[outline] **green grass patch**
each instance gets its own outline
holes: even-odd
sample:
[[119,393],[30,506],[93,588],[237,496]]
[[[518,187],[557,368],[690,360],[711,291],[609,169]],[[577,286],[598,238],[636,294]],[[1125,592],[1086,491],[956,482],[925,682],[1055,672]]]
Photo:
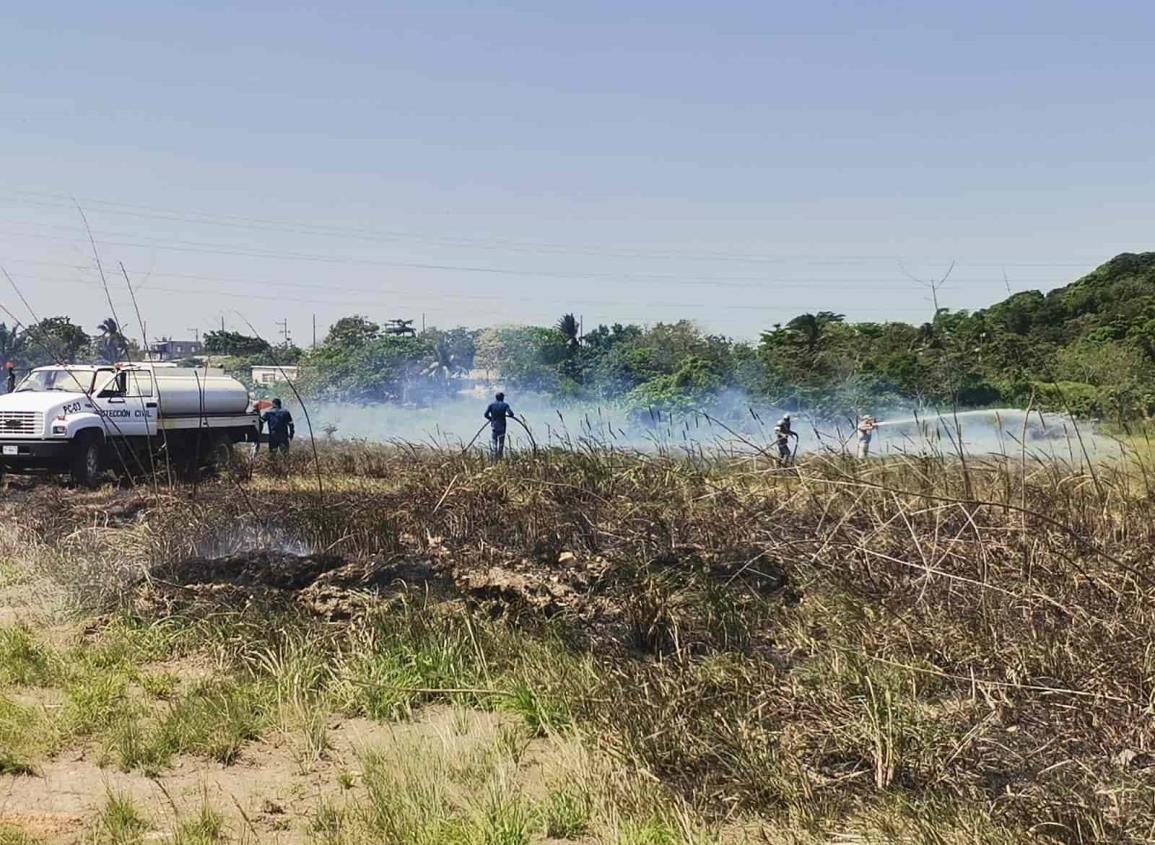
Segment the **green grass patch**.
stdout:
[[494,788],[480,809],[465,827],[466,841],[478,845],[529,845],[536,825],[535,815],[530,804],[520,796],[504,789]]
[[541,810],[544,832],[547,837],[557,839],[577,839],[586,835],[590,828],[593,816],[593,805],[590,794],[585,790],[571,786],[552,791],[542,806]]
[[116,730],[125,718],[136,718],[139,714],[139,708],[130,698],[130,675],[120,667],[88,667],[73,673],[65,687],[65,699],[62,721],[66,731],[70,734],[83,737],[96,735]]
[[192,691],[177,706],[165,721],[162,732],[177,753],[191,753],[206,756],[223,764],[229,764],[235,761],[244,743],[258,738],[269,720],[271,705],[268,688],[257,683],[220,682],[207,684]]
[[42,713],[33,708],[22,705],[0,695],[0,774],[34,774],[35,763],[53,750],[57,737],[52,726]]
[[352,713],[382,720],[410,717],[414,707],[425,702],[446,700],[473,705],[484,705],[485,693],[459,692],[463,690],[483,690],[488,687],[486,656],[471,640],[467,628],[414,610],[406,610],[395,618],[379,617],[360,642],[354,642],[338,661],[335,694],[340,706]]
[[307,830],[310,842],[319,845],[342,845],[349,841],[359,841],[349,836],[351,823],[349,814],[345,809],[323,799],[318,804],[309,822]]
[[644,821],[627,821],[621,827],[617,840],[617,845],[717,845],[718,841],[716,837],[693,830],[685,830],[682,825],[660,818],[655,818]]
[[342,677],[337,686],[337,694],[341,707],[351,713],[378,720],[392,720],[409,717],[419,694],[413,691],[423,683],[421,675],[404,654],[392,652],[352,655],[342,668]]
[[138,675],[137,681],[143,690],[152,698],[167,701],[174,699],[180,686],[180,677],[172,672],[161,672],[156,674],[146,673]]
[[129,796],[110,793],[103,808],[94,825],[93,836],[96,845],[139,845],[145,841],[145,836],[151,827],[147,818]]
[[41,845],[42,840],[32,836],[25,831],[15,826],[4,824],[0,824],[0,845]]
[[258,738],[270,722],[272,708],[269,687],[258,683],[242,683],[225,681],[202,684],[177,701],[164,716],[128,715],[110,735],[109,750],[124,770],[142,769],[148,772],[157,772],[178,754],[191,754],[206,757],[225,765],[235,762],[245,744]]
[[35,639],[31,631],[21,625],[20,627],[0,628],[0,686],[49,686],[57,680],[59,670],[57,657],[51,649]]
[[112,664],[138,665],[163,661],[187,654],[199,647],[214,642],[210,632],[196,621],[178,615],[159,619],[148,619],[126,614],[116,617],[102,629],[96,649],[97,659],[107,665]]
[[112,757],[119,768],[125,771],[140,770],[151,776],[158,774],[169,762],[173,753],[171,746],[158,728],[142,718],[130,718],[121,722],[112,732],[107,740],[106,754]]
[[[52,726],[36,711],[0,697],[0,771],[31,772],[35,762],[64,741],[93,738],[103,744],[106,760],[123,769],[157,773],[178,754],[195,754],[229,765],[236,760],[244,744],[253,740],[276,721],[298,725],[305,733],[306,753],[315,757],[325,749],[326,712],[314,692],[325,687],[325,655],[314,650],[308,663],[295,656],[273,655],[240,663],[222,679],[203,683],[183,692],[176,672],[148,672],[149,661],[170,658],[190,644],[196,626],[187,620],[169,620],[150,624],[122,616],[103,629],[91,645],[56,652],[43,644],[27,628],[0,628],[0,686],[60,687],[62,706]],[[227,642],[238,630],[219,624],[205,630]]]
[[205,804],[201,808],[195,817],[181,821],[174,832],[172,839],[173,845],[218,845],[228,841],[226,834],[223,816]]
[[560,732],[571,727],[573,723],[573,717],[567,702],[558,694],[532,686],[528,680],[514,680],[511,686],[511,695],[500,698],[500,707],[503,711],[519,714],[534,737],[543,737]]
[[403,759],[378,753],[368,753],[362,760],[366,800],[361,812],[361,819],[371,834],[380,841],[413,843],[417,845],[429,845],[449,841],[461,841],[464,823],[459,813],[450,802],[440,760],[427,754],[404,755]]

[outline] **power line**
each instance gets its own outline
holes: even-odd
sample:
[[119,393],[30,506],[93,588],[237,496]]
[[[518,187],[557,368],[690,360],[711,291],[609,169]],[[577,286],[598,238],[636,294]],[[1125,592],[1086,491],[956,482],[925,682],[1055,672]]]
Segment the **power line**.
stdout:
[[[761,255],[729,251],[704,251],[565,244],[497,239],[433,236],[405,232],[313,224],[236,215],[224,215],[184,211],[96,198],[83,198],[86,205],[97,208],[105,213],[174,222],[188,222],[232,228],[242,227],[294,234],[313,234],[326,237],[343,237],[357,240],[394,242],[407,240],[438,245],[560,254],[581,254],[596,257],[611,257],[724,261],[761,264],[790,262],[839,264],[844,263],[895,262],[897,255],[835,255],[828,253],[817,254]],[[49,208],[71,208],[73,197],[49,192],[9,189],[8,195],[19,197],[26,204]],[[1086,262],[978,262],[959,261],[969,266],[1000,267],[1080,268],[1088,266]],[[37,203],[23,197],[41,197],[54,201]]]
[[[910,289],[908,284],[895,281],[894,276],[884,279],[862,278],[847,279],[806,277],[790,279],[760,279],[757,285],[687,280],[684,284],[718,286],[755,290],[765,287],[775,289],[790,288],[811,289],[819,285],[833,285],[832,291],[853,289],[861,285],[870,285],[872,290],[888,290],[901,291]],[[381,288],[380,284],[365,288],[333,285],[326,283],[292,282],[283,280],[257,279],[250,277],[210,275],[156,271],[151,271],[149,277],[223,282],[227,283],[312,288],[338,290],[353,293],[394,293],[398,295],[410,295],[411,291]],[[28,259],[8,259],[8,263],[15,263],[83,270],[94,270],[92,263],[85,263]],[[992,279],[958,279],[974,283],[994,282]],[[134,287],[138,290],[145,288],[148,283],[142,282]]]
[[[399,261],[303,253],[291,253],[226,246],[200,241],[167,240],[144,238],[145,242],[119,241],[110,238],[134,238],[132,233],[95,231],[102,244],[129,248],[156,249],[183,252],[345,265],[379,266],[401,269],[430,270],[532,278],[591,279],[670,282],[687,282],[687,274],[616,273],[581,271],[563,271],[544,269],[524,269],[430,262]],[[80,235],[80,230],[70,226],[37,223],[30,221],[0,219],[0,223],[69,232]],[[762,283],[763,278],[748,276],[696,276],[703,283],[741,282]],[[49,240],[74,240],[61,235],[31,235],[24,233],[9,233],[21,237],[31,237]]]
[[[544,269],[538,270],[453,262],[384,260],[343,255],[280,251],[208,241],[139,237],[132,233],[97,230],[97,239],[106,246],[293,262],[307,262],[346,266],[384,267],[423,272],[478,274],[570,282],[596,280],[617,283],[658,283],[665,286],[732,288],[767,294],[786,289],[822,289],[830,294],[843,290],[898,291],[908,289],[894,278],[769,278],[759,275],[730,276],[693,273],[645,273]],[[322,237],[345,237],[368,242],[403,241],[557,255],[579,255],[588,257],[731,261],[754,264],[795,262],[864,268],[896,260],[890,256],[769,256],[722,252],[624,249],[463,238],[442,238],[341,227],[289,223],[236,216],[216,216],[92,199],[84,201],[102,212],[176,223],[190,223]],[[163,272],[148,275],[170,280],[170,285],[143,284],[149,291],[264,301],[279,301],[339,307],[394,307],[397,303],[364,298],[368,295],[390,295],[421,299],[411,288],[401,290],[374,285],[367,288],[316,283]],[[647,306],[692,310],[704,307],[733,311],[765,310],[772,313],[783,310],[783,303],[674,302],[647,296],[644,302],[581,299],[562,289],[555,298],[518,296],[518,300],[568,307],[572,305],[634,309]],[[348,293],[360,297],[356,305],[348,301],[251,293],[246,290],[190,290],[178,285],[182,280]],[[65,242],[79,246],[85,234],[79,228],[27,220],[0,221],[9,225],[39,229],[40,233],[7,233],[9,237]],[[443,304],[447,299],[477,302],[508,302],[507,294],[445,293],[442,297],[423,287],[431,303]],[[1004,267],[1085,268],[1088,264],[1003,262],[959,262],[960,266],[999,268],[1005,281]],[[55,194],[15,191],[20,194],[50,198],[53,202],[18,201],[30,206],[63,210],[72,208],[73,198]],[[20,263],[62,266],[84,273],[93,269],[90,257],[83,263],[25,261]],[[93,284],[82,280],[36,276],[31,278],[46,284]],[[954,281],[989,284],[999,281],[995,276]],[[915,308],[887,308],[892,314],[917,313]],[[474,313],[506,314],[507,307],[490,311],[471,309]],[[44,229],[72,233],[74,237],[44,233]],[[1039,285],[1049,286],[1050,278]]]
[[[253,250],[193,241],[164,241],[153,239],[147,243],[113,240],[109,238],[132,237],[129,233],[96,232],[97,238],[103,245],[137,249],[154,249],[190,253],[355,266],[371,266],[424,271],[453,272],[541,279],[590,280],[645,282],[681,285],[704,285],[741,288],[764,287],[781,287],[790,281],[761,277],[708,276],[673,274],[652,274],[535,270],[424,262],[410,262],[279,252],[272,250]],[[0,232],[10,237],[72,242],[76,239],[60,235],[32,234],[20,232]],[[0,219],[0,223],[29,226],[74,232],[79,239],[80,231],[72,227]],[[830,282],[880,284],[880,280],[831,279]],[[801,286],[812,286],[817,279],[806,279],[793,282]],[[994,279],[971,279],[975,283],[987,283]]]
[[[570,304],[576,304],[606,307],[629,308],[658,306],[692,311],[707,306],[728,310],[748,311],[764,307],[767,311],[780,309],[777,303],[770,303],[765,306],[710,302],[679,302],[649,299],[645,302],[632,302],[619,300],[589,300],[567,294],[557,297],[518,297],[519,301],[526,301],[563,307]],[[224,291],[157,286],[151,286],[148,291],[199,296],[207,296],[262,301],[285,302],[346,307],[355,309],[366,306],[389,308],[397,306],[396,300],[382,300],[362,299],[353,304],[347,299],[332,300],[294,297],[238,291]],[[36,275],[22,274],[21,279],[46,284],[92,286],[96,284],[93,280],[51,277]],[[461,295],[454,298],[504,303],[508,303],[508,297],[501,295]],[[917,309],[903,308],[892,308],[895,313],[915,313]],[[443,304],[445,297],[436,297],[426,301]],[[485,313],[500,314],[509,312],[507,307]]]

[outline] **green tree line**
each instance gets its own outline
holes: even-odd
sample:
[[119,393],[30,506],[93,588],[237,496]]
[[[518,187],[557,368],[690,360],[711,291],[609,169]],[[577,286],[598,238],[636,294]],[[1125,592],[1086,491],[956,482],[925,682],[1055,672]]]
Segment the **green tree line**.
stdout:
[[743,342],[704,332],[691,322],[598,325],[583,334],[573,314],[564,314],[554,325],[432,330],[415,337],[390,336],[365,317],[347,317],[335,324],[323,343],[302,356],[306,385],[317,396],[358,400],[409,400],[454,388],[454,377],[477,370],[513,390],[542,392],[558,398],[620,400],[634,407],[701,407],[730,389],[775,406],[841,413],[897,403],[931,407],[1034,406],[1117,419],[1149,418],[1155,411],[1155,253],[1119,255],[1078,281],[1046,293],[1021,292],[989,307],[972,312],[943,309],[921,326],[900,322],[851,322],[834,312],[805,313],[766,329],[757,342]]
[[139,346],[123,332],[115,319],[108,317],[97,326],[94,334],[90,334],[66,316],[53,316],[25,325],[0,323],[0,364],[11,363],[21,372],[46,364],[64,362],[112,362],[136,358],[140,353]]
[[[300,391],[317,398],[359,402],[422,402],[459,390],[462,377],[474,373],[514,390],[545,393],[558,399],[616,400],[636,408],[702,408],[732,389],[754,400],[784,408],[843,413],[896,404],[936,407],[976,407],[1006,404],[1070,410],[1078,414],[1119,419],[1150,418],[1155,411],[1155,253],[1120,255],[1073,283],[1046,293],[1024,291],[977,312],[942,309],[921,326],[900,322],[850,322],[835,312],[805,313],[767,328],[754,343],[704,332],[692,322],[598,325],[583,333],[573,314],[563,314],[553,325],[413,330],[352,315],[339,319],[315,348],[306,351],[233,332],[208,332],[205,337],[206,353],[227,359],[233,372],[246,377],[251,364],[301,364]],[[53,317],[17,330],[0,324],[0,357],[23,367],[52,360],[120,360],[138,351],[110,318],[91,335],[65,317]]]

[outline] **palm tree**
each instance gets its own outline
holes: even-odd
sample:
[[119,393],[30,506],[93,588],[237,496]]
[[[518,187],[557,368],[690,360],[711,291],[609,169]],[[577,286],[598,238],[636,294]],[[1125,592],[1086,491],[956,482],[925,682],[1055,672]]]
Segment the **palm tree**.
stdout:
[[461,372],[462,366],[447,340],[444,336],[438,336],[430,351],[430,360],[424,370],[425,374],[440,381],[446,387],[451,377]]
[[127,342],[116,320],[111,317],[107,317],[98,325],[98,329],[101,333],[100,342],[101,353],[106,361],[111,362],[118,360],[127,349]]
[[560,318],[556,325],[556,329],[565,337],[567,346],[571,351],[580,346],[580,334],[581,328],[579,322],[572,313],[567,313]]
[[797,335],[808,354],[813,355],[817,350],[821,342],[826,326],[832,323],[841,323],[845,316],[827,311],[823,311],[816,314],[806,313],[794,318],[787,324],[787,328]]

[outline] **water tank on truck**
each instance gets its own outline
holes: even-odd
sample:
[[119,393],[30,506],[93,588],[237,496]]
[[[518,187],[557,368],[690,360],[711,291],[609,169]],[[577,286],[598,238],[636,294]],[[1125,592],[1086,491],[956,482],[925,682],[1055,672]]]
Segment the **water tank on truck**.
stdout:
[[154,368],[153,373],[156,383],[160,415],[165,416],[236,414],[245,412],[249,408],[250,398],[248,392],[243,384],[219,370],[207,370],[180,368]]

